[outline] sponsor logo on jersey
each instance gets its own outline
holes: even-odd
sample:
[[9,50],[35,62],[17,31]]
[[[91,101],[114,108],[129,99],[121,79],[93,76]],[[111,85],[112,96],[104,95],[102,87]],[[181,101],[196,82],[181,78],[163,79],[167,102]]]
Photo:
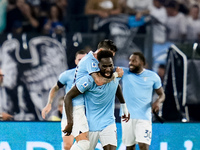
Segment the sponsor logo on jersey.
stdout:
[[82,84],[85,89],[88,85],[88,84],[89,83],[85,82]]
[[144,81],[147,81],[147,77],[143,77]]
[[97,67],[97,63],[92,62],[92,66],[93,68]]

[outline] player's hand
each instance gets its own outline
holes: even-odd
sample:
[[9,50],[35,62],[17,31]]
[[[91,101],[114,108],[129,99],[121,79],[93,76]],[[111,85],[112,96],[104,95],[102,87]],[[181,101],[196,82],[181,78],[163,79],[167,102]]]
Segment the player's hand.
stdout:
[[117,74],[118,72],[118,77],[122,77],[124,73],[123,69],[119,67],[117,67],[116,70]]
[[125,115],[125,117],[128,117],[129,112],[128,111],[126,104],[127,103],[121,103],[120,105],[123,115]]
[[7,121],[12,119],[13,117],[13,116],[7,113],[3,112],[2,113],[2,119]]
[[50,112],[51,108],[51,104],[49,104],[45,106],[42,111],[42,118],[45,119],[46,115]]
[[62,130],[66,135],[67,136],[69,136],[70,135],[72,131],[73,123],[68,123],[65,128],[66,129]]
[[160,105],[159,101],[155,101],[152,105],[152,112],[158,113],[159,111],[159,103]]
[[122,121],[128,122],[130,118],[130,113],[128,113],[128,117],[125,115],[122,116]]

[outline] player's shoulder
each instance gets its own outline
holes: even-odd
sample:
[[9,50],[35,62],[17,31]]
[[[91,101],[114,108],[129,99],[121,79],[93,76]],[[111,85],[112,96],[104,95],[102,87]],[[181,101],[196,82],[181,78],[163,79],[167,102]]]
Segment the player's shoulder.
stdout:
[[80,65],[84,65],[84,66],[89,63],[93,62],[97,62],[97,59],[93,56],[93,52],[91,50],[87,55],[83,57],[79,63],[79,67]]
[[94,56],[92,51],[91,51],[86,55],[87,57],[86,56],[85,60],[90,61],[95,61],[96,63],[97,60]]
[[125,75],[126,74],[129,72],[129,68],[125,67],[119,67],[123,69]]
[[129,68],[127,67],[122,67],[123,70],[128,71],[129,71]]
[[74,68],[66,70],[62,73],[60,74],[69,74],[73,72],[75,72],[76,68]]
[[154,71],[149,69],[144,69],[144,72],[151,74],[158,74]]
[[91,84],[95,83],[93,77],[90,75],[88,74],[86,75],[80,79],[77,83],[80,84],[86,83],[90,85],[93,85]]
[[85,77],[88,81],[89,82],[94,82],[94,81],[93,77],[89,74],[88,73]]
[[64,76],[68,77],[69,76],[74,75],[76,68],[74,68],[66,70],[59,75],[59,77],[63,77]]
[[146,75],[147,73],[149,76],[158,77],[158,74],[154,71],[149,69],[145,69],[144,71]]

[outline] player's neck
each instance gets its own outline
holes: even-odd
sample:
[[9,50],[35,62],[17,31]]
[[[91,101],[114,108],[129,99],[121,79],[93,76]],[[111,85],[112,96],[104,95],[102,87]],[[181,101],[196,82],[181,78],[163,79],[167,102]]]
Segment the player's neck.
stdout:
[[93,53],[93,55],[97,60],[97,53]]
[[139,71],[140,72],[136,74],[142,74],[143,73],[145,69],[143,68]]

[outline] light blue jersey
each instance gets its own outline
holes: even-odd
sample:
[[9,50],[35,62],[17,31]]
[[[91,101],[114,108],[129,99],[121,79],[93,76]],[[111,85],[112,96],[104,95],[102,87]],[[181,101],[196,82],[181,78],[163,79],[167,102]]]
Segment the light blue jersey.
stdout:
[[[97,59],[93,56],[93,52],[92,51],[87,54],[87,55],[82,58],[77,67],[75,75],[75,79],[74,82],[76,83],[80,79],[86,75],[90,74],[94,72],[98,72],[100,70],[98,66],[98,62],[99,63]],[[84,99],[82,94],[74,98],[72,102],[73,102],[73,106],[84,105]]]
[[153,90],[155,89],[159,89],[161,86],[161,81],[159,76],[154,72],[146,69],[140,74],[135,74],[131,72],[130,72],[128,68],[123,68],[124,72],[124,74],[122,78],[122,81],[123,95],[127,105],[128,110],[132,119],[137,119],[150,120],[150,122],[152,117],[151,110],[151,106]]
[[99,63],[97,59],[93,56],[93,52],[91,50],[86,56],[82,58],[77,67],[77,71],[75,77],[75,78],[77,81],[81,78],[88,74],[90,74],[94,72],[98,72],[100,70],[98,66],[98,62]]
[[58,79],[60,83],[63,83],[61,84],[65,85],[65,93],[66,93],[71,89],[74,79],[76,68],[72,68],[74,69],[67,70],[62,73],[59,75],[59,79]]
[[[65,93],[66,93],[71,89],[73,82],[75,74],[76,68],[72,68],[74,69],[67,70],[60,74],[59,77],[58,81],[64,85],[65,85]],[[63,113],[62,118],[66,118],[65,108],[63,104]]]
[[87,75],[79,80],[76,84],[77,87],[80,92],[85,94],[84,95],[86,108],[86,116],[88,120],[89,128],[90,131],[100,131],[106,128],[107,126],[115,123],[114,109],[115,103],[115,97],[120,78],[116,78],[116,79],[108,83],[101,86],[97,86],[95,83],[93,78],[89,75]]

